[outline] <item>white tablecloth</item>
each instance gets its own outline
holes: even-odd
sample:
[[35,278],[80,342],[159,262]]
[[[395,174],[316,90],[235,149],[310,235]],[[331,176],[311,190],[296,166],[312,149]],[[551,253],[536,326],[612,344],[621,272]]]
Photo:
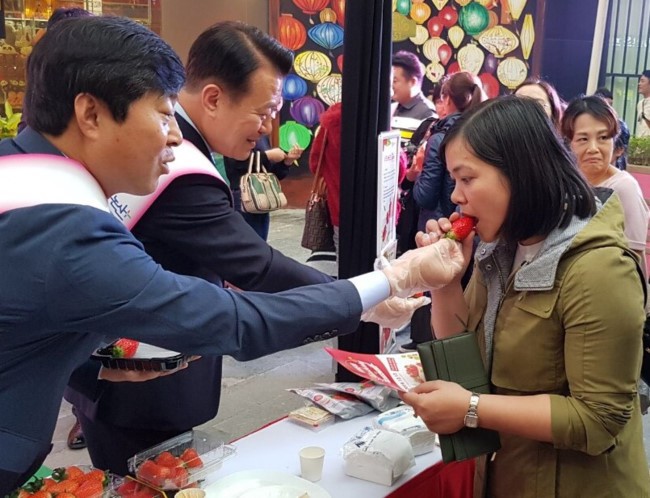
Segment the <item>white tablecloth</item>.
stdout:
[[344,470],[344,463],[340,450],[344,443],[355,433],[364,427],[372,425],[372,420],[379,412],[372,412],[368,415],[345,421],[338,419],[335,424],[316,432],[298,425],[286,419],[276,422],[233,443],[238,451],[234,456],[225,461],[221,469],[210,476],[209,482],[213,482],[223,477],[239,471],[261,469],[278,471],[300,476],[300,467],[298,453],[300,449],[306,446],[322,446],[326,452],[322,479],[317,483],[329,492],[333,498],[367,498],[384,497],[427,468],[441,461],[441,454],[437,445],[433,452],[416,457],[416,466],[411,468],[390,487],[347,476]]

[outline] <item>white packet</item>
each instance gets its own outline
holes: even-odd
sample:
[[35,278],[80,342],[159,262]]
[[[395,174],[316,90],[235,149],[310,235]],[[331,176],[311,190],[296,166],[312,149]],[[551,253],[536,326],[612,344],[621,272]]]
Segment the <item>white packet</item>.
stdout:
[[382,413],[373,419],[373,426],[378,429],[385,430],[399,434],[405,437],[409,440],[415,457],[433,451],[436,440],[436,434],[428,430],[425,424],[421,418],[414,416],[414,411],[412,407],[404,405]]
[[351,395],[335,391],[330,391],[311,389],[303,389],[293,388],[287,390],[309,399],[314,403],[320,406],[327,411],[344,419],[349,419],[367,414],[373,410],[371,406]]
[[400,403],[400,399],[391,396],[393,390],[385,386],[377,385],[371,381],[364,381],[361,382],[319,383],[315,385],[321,388],[338,391],[353,395],[365,402],[369,404],[374,408],[382,412],[389,410],[395,407]]

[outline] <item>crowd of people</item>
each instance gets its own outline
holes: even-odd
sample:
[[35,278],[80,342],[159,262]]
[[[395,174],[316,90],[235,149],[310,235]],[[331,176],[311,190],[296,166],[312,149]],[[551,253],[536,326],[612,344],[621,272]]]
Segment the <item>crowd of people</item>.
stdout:
[[[639,383],[648,278],[644,254],[650,214],[637,181],[624,170],[625,142],[620,140],[622,126],[605,90],[564,103],[549,81],[528,79],[510,95],[488,100],[478,77],[461,71],[443,80],[432,102],[421,94],[423,66],[412,53],[395,53],[392,78],[396,114],[423,120],[403,187],[413,204],[412,216],[417,230],[400,257],[381,270],[340,281],[286,257],[265,242],[269,219],[243,219],[237,194],[237,176],[255,150],[265,151],[266,160],[286,169],[303,151],[277,151],[265,140],[281,102],[282,79],[290,70],[294,54],[259,29],[237,22],[220,22],[208,28],[193,42],[185,68],[169,45],[141,25],[120,17],[71,16],[51,25],[33,50],[27,64],[26,128],[0,146],[0,389],[0,497],[27,481],[48,454],[62,396],[75,407],[94,466],[127,475],[130,456],[214,418],[219,410],[222,355],[246,360],[355,331],[361,319],[394,328],[425,312],[413,342],[448,337],[467,330],[476,333],[492,393],[477,395],[452,382],[429,381],[400,396],[433,431],[444,434],[475,426],[499,431],[501,450],[477,459],[476,496],[603,496],[650,496],[650,478],[643,445]],[[124,336],[199,357],[168,373],[107,370],[88,358],[100,344]],[[335,162],[323,175],[330,191],[339,194],[340,105],[333,105],[323,118],[311,160]],[[650,72],[639,79],[638,135],[650,134]],[[461,215],[476,218],[472,236],[459,243],[443,237]],[[146,201],[115,213],[108,205],[144,197]],[[432,307],[418,311],[427,298],[410,298],[424,291],[429,293]],[[339,219],[338,202],[331,202],[332,222]]]

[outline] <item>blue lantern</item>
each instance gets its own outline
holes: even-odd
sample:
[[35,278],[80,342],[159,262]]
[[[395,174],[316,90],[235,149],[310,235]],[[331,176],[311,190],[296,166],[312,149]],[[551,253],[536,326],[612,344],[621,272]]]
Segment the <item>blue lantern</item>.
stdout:
[[308,87],[306,81],[298,75],[291,73],[286,76],[283,82],[282,95],[283,99],[287,101],[292,101],[299,98],[304,96],[307,92]]
[[324,22],[313,27],[308,30],[308,34],[309,38],[319,45],[329,50],[333,50],[339,47],[343,44],[344,30],[337,24],[330,22]]

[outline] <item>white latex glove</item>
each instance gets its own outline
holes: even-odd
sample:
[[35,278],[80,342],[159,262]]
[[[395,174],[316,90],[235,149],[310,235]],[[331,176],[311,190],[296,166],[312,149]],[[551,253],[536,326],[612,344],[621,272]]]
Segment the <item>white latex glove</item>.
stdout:
[[430,298],[424,296],[416,298],[407,298],[393,297],[388,299],[369,309],[361,315],[361,321],[377,323],[382,327],[386,327],[394,329],[399,329],[409,322],[415,310],[431,302]]
[[442,239],[435,243],[427,246],[408,251],[397,259],[392,261],[382,269],[389,281],[391,289],[391,296],[407,297],[417,293],[442,287],[450,283],[464,269],[464,260],[461,245],[449,239]]

